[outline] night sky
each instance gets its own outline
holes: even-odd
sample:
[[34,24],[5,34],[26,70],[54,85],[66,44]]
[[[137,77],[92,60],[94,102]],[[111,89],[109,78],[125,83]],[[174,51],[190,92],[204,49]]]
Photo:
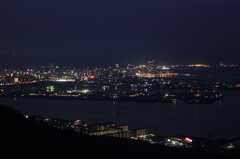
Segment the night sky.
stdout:
[[31,55],[35,56],[66,55],[87,55],[91,57],[130,63],[136,63],[149,60],[174,62],[172,61],[188,59],[193,62],[202,62],[212,60],[240,60],[240,0],[2,0],[0,3],[0,55],[6,55],[14,53],[19,56]]

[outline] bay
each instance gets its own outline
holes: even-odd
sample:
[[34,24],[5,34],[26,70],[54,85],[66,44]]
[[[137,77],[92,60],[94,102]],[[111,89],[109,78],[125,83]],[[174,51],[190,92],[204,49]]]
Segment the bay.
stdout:
[[13,98],[0,98],[0,104],[8,105],[21,112],[24,114],[33,115],[41,115],[45,117],[58,118],[69,120],[79,119],[89,124],[93,124],[107,122],[113,122],[119,124],[127,124],[131,130],[144,127],[149,128],[150,132],[156,134],[164,136],[181,135],[187,136],[206,137],[212,136],[214,139],[223,138],[228,139],[240,136],[240,125],[239,127],[240,115],[239,92],[235,91],[223,91],[217,93],[222,93],[226,95],[224,98],[211,104],[188,104],[181,100],[179,100],[175,103],[141,103],[133,102],[115,101],[79,100],[67,100],[45,99],[35,99]]

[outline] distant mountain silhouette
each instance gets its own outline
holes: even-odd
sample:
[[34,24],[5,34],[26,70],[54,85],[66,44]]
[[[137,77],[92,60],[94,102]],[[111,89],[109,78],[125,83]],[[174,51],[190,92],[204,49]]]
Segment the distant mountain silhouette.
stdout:
[[88,67],[92,68],[97,67],[104,67],[115,66],[115,64],[119,64],[122,66],[129,64],[139,65],[140,64],[147,64],[147,61],[154,60],[157,65],[179,64],[184,63],[203,63],[207,64],[222,61],[230,61],[234,63],[240,64],[240,50],[236,50],[224,49],[221,50],[213,49],[181,48],[174,48],[152,47],[109,47],[92,52],[88,52],[88,54],[75,54],[48,56],[16,56],[0,55],[0,69],[9,68],[38,68],[44,65],[49,65],[49,63],[55,63],[57,66],[64,67],[87,68]]
[[239,55],[240,50],[220,49],[222,50],[216,49],[205,49],[191,48],[181,47],[177,48],[157,47],[113,47],[111,48],[106,48],[99,51],[99,52],[102,56],[107,57],[113,55],[114,58],[126,64],[130,63],[133,64],[147,64],[148,59],[149,60],[155,60],[156,65],[157,64],[161,64],[165,65],[168,64],[193,63],[210,63],[222,61],[231,61],[236,63],[240,63],[240,53]]
[[62,67],[86,68],[88,67],[92,68],[97,67],[107,67],[112,66],[117,62],[113,61],[107,60],[104,58],[100,58],[88,55],[69,55],[49,56],[15,56],[1,55],[0,62],[0,68],[3,69],[10,68],[14,69],[18,68],[20,69],[33,68],[40,68],[41,66],[45,66],[50,64],[51,63],[55,63],[55,65]]

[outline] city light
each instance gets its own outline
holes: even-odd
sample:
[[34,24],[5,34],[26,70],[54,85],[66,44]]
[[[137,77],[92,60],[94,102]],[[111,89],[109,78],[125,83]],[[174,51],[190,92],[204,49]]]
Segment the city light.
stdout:
[[166,66],[162,66],[164,67],[161,69],[166,70],[170,69],[170,68]]
[[192,139],[191,139],[187,137],[184,139],[185,142],[192,143]]

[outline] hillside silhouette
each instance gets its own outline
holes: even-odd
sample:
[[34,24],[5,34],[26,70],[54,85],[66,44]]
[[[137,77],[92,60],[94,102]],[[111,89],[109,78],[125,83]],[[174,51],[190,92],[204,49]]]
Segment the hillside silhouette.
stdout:
[[128,139],[124,139],[101,136],[95,136],[81,135],[72,131],[66,130],[60,130],[49,126],[45,123],[31,118],[25,119],[21,113],[8,106],[0,105],[0,112],[1,138],[1,156],[6,156],[9,158],[56,158],[84,157],[111,158],[132,158],[145,157],[149,158],[158,156],[165,158],[166,156],[169,158],[177,157],[192,158],[215,158],[216,156],[189,149],[167,147],[159,145],[154,145],[140,141]]

